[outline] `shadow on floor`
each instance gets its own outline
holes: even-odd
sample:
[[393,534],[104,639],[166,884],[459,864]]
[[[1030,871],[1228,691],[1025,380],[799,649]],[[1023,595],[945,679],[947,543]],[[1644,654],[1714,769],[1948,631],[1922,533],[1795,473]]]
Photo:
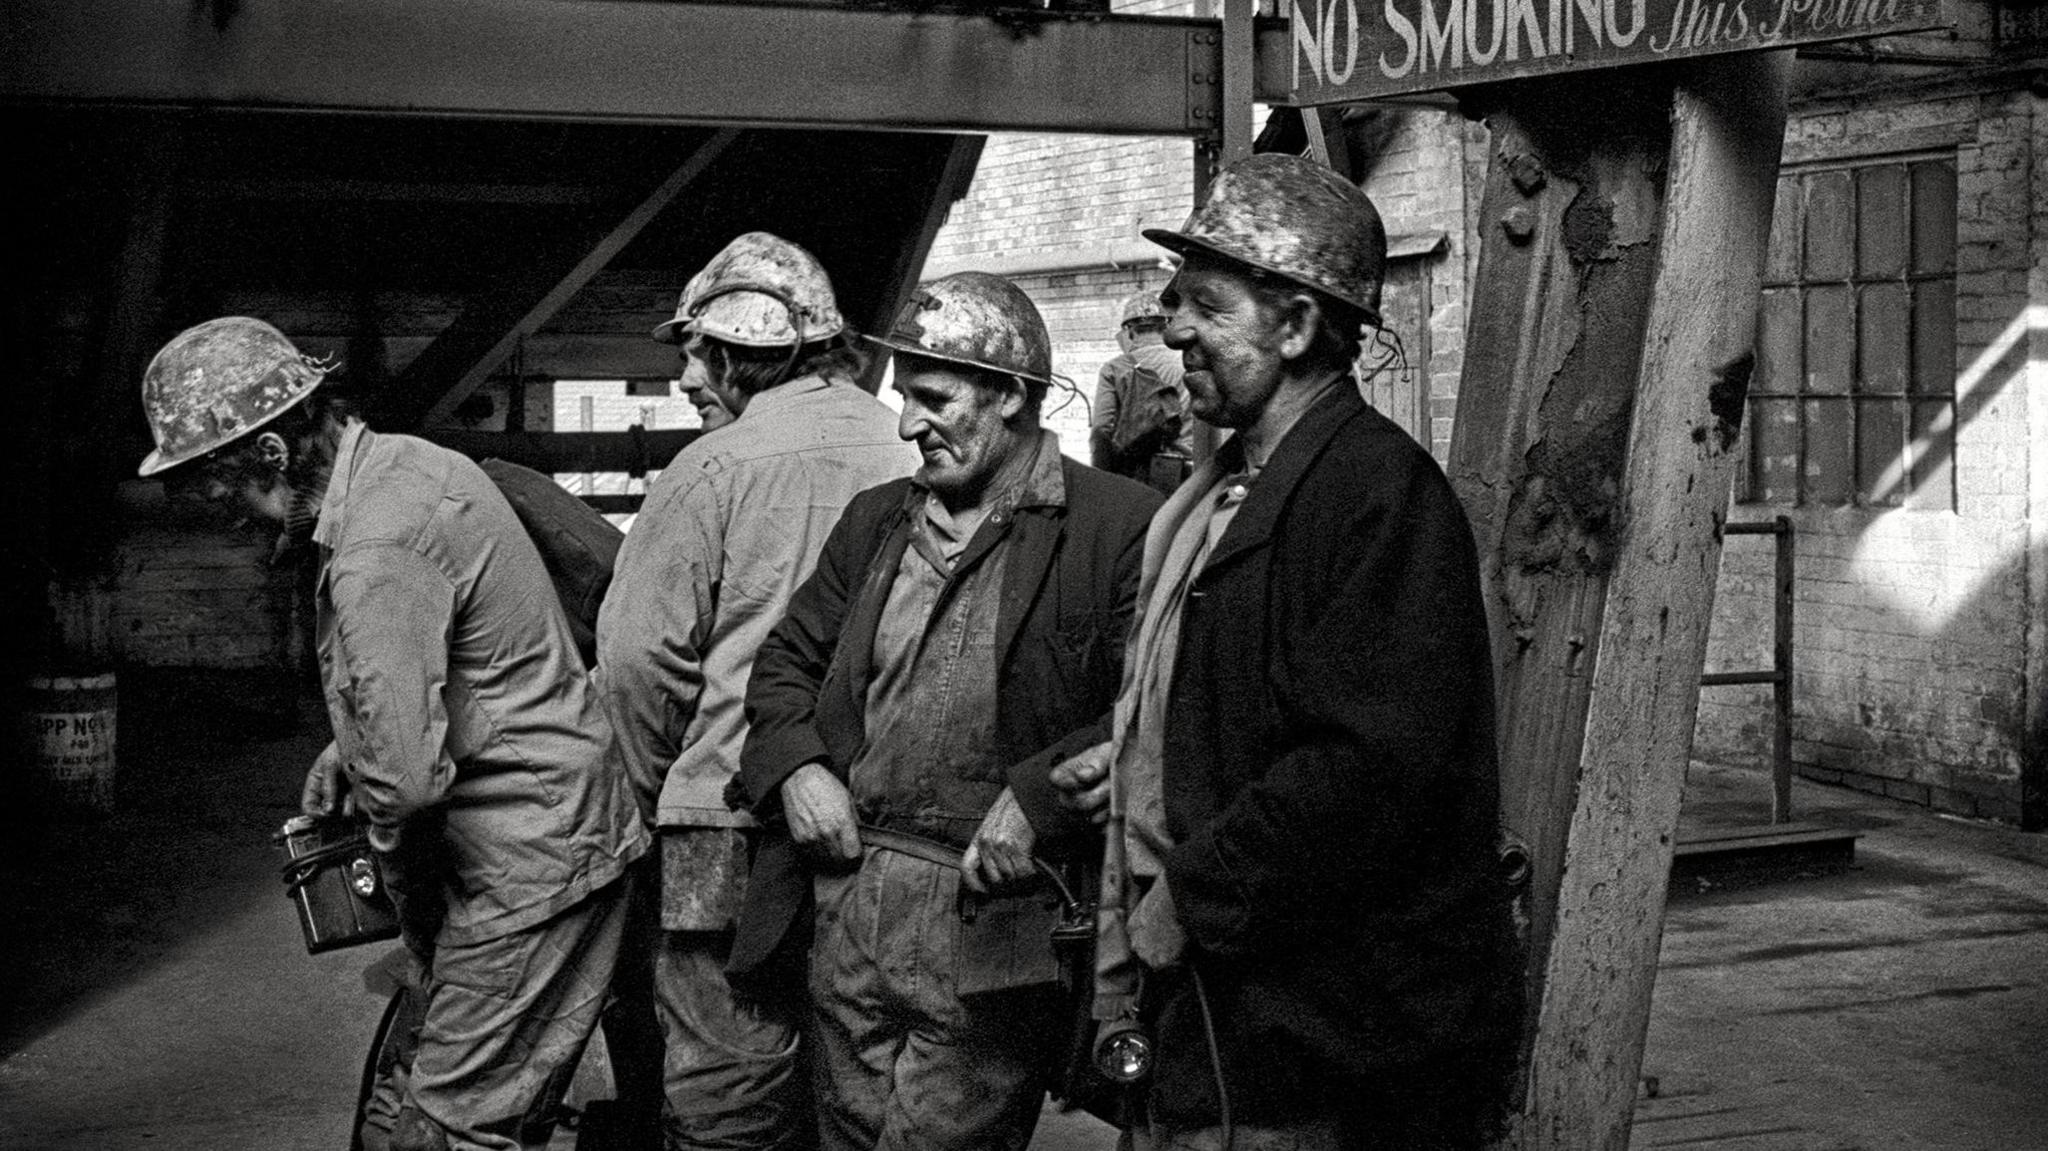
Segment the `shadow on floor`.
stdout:
[[114,814],[87,820],[28,810],[18,801],[20,787],[10,788],[0,843],[0,889],[7,891],[9,929],[0,935],[0,969],[9,972],[10,994],[0,998],[0,1056],[11,1054],[54,1028],[95,995],[133,980],[189,938],[198,937],[261,894],[275,898],[279,918],[292,916],[279,880],[280,855],[269,838],[294,811],[305,768],[328,738],[324,714],[269,678],[216,673],[125,672],[121,674]]

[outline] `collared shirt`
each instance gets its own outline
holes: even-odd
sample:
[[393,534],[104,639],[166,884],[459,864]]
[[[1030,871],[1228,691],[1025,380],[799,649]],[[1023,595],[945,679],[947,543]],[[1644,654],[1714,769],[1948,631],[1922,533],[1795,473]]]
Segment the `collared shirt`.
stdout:
[[322,547],[317,628],[329,712],[353,791],[381,849],[435,847],[449,870],[442,880],[448,915],[440,939],[447,944],[487,940],[543,921],[615,879],[650,843],[636,816],[606,722],[539,554],[496,486],[472,461],[412,436],[378,435],[352,421],[343,435],[312,538]]
[[598,679],[644,811],[668,826],[741,826],[752,818],[727,808],[722,791],[737,766],[746,731],[743,704],[754,652],[780,619],[796,587],[808,577],[834,523],[855,493],[915,471],[920,454],[897,435],[897,415],[852,384],[808,375],[754,395],[736,423],[705,435],[682,450],[651,485],[639,516],[621,548],[598,623]]
[[877,627],[866,698],[866,743],[848,773],[861,822],[959,844],[966,844],[1005,785],[1008,764],[995,747],[998,655],[994,648],[1010,530],[1018,507],[1065,506],[1066,492],[1056,437],[1042,431],[1030,473],[1012,489],[994,497],[970,537],[921,484],[913,483],[906,498],[910,540],[893,580]]

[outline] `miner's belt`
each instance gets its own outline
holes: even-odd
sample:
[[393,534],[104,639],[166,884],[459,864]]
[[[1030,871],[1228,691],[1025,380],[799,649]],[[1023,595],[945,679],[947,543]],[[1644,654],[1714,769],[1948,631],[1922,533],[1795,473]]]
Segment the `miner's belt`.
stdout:
[[[860,824],[858,831],[859,839],[864,846],[911,856],[940,866],[958,869],[963,866],[963,852],[946,844],[917,835]],[[1092,917],[1093,905],[1077,902],[1073,890],[1055,867],[1042,858],[1033,856],[1034,869],[1059,894],[1062,905],[1072,914],[1080,914]],[[963,898],[971,894],[963,890]]]
[[959,869],[963,860],[962,851],[940,842],[917,835],[864,825],[858,827],[859,839],[864,846],[903,854],[942,866]]

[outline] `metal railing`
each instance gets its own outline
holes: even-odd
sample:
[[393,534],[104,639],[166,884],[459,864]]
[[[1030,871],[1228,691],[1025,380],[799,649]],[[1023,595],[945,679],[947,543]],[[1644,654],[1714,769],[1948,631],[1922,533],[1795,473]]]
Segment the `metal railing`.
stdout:
[[1794,528],[1788,517],[1781,515],[1768,522],[1726,523],[1722,536],[1765,535],[1775,536],[1775,582],[1772,666],[1767,670],[1730,671],[1702,674],[1701,687],[1771,684],[1774,698],[1772,824],[1787,823],[1791,820],[1793,643],[1795,560]]

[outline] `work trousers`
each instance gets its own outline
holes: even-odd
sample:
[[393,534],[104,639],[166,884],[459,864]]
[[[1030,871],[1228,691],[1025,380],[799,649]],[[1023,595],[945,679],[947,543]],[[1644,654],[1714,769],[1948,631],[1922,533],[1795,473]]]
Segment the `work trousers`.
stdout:
[[1057,1041],[1064,1018],[1061,998],[1051,984],[962,998],[954,990],[960,926],[960,873],[954,868],[888,850],[869,848],[857,873],[817,878],[816,936],[811,959],[815,1077],[821,1146],[829,1151],[1021,1151],[1029,1142],[1044,1098],[1046,1044]]
[[809,1085],[803,1073],[796,1011],[736,998],[722,971],[732,944],[731,931],[662,931],[654,958],[654,983],[665,1048],[663,1071],[665,1147],[672,1151],[758,1151],[811,1146]]
[[631,878],[617,881],[540,925],[480,943],[436,946],[428,976],[426,1009],[406,1091],[407,1104],[440,1128],[451,1151],[512,1151],[546,1144],[548,1131],[530,1127],[542,1100],[560,1091],[573,1071],[598,1020],[621,947]]

